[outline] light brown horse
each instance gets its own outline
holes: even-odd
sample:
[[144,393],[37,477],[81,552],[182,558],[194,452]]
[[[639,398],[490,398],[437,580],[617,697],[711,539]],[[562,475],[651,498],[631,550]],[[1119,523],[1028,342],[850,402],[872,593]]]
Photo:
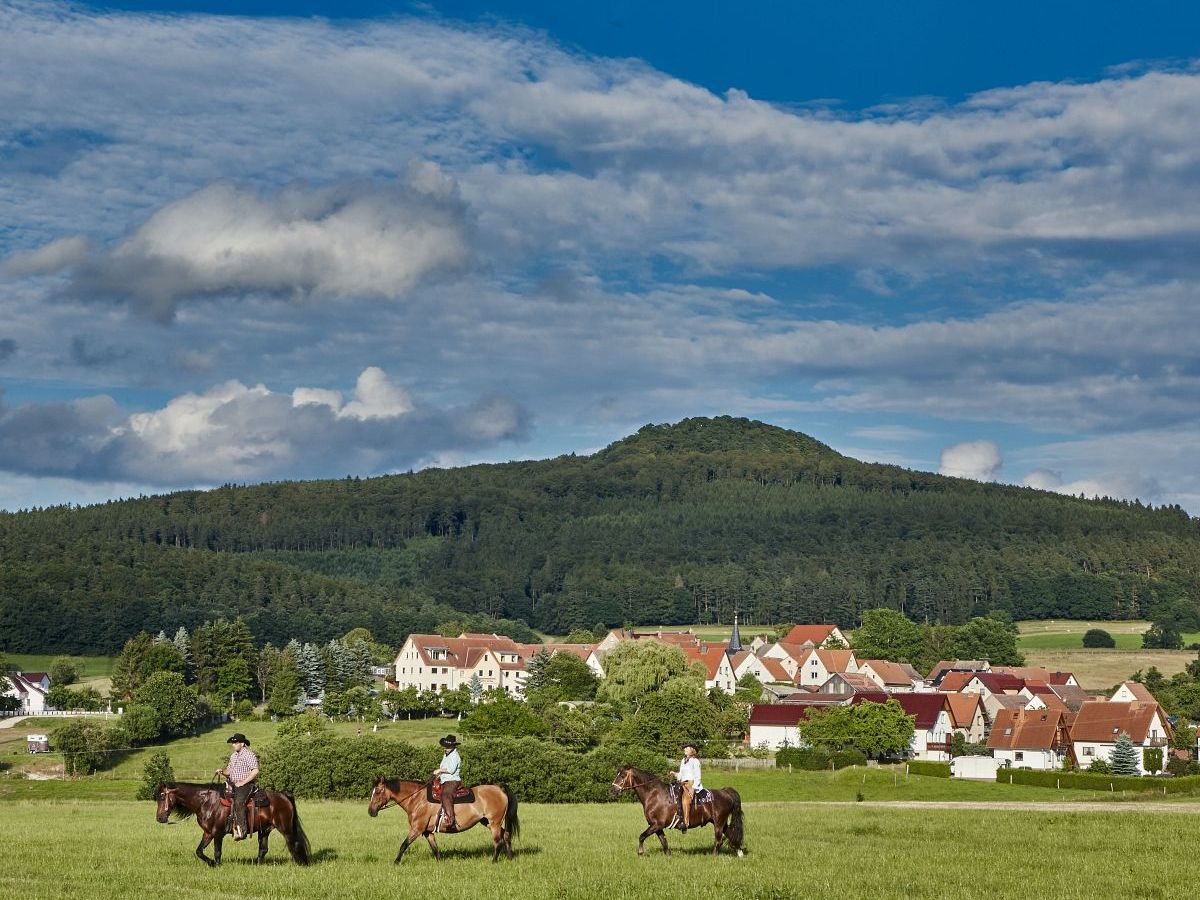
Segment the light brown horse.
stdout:
[[[676,803],[670,793],[670,786],[652,774],[626,764],[619,769],[611,786],[610,795],[615,797],[625,790],[633,790],[641,802],[648,827],[640,834],[637,852],[639,856],[644,854],[644,841],[652,834],[657,835],[665,854],[670,856],[670,850],[663,830],[681,826]],[[725,840],[739,857],[743,856],[744,820],[739,793],[732,787],[708,790],[712,800],[704,803],[694,803],[691,808],[691,828],[712,824],[714,830],[713,856],[717,855]]]
[[[484,784],[472,787],[475,800],[465,803],[457,803],[455,810],[456,828],[438,832],[443,834],[463,832],[478,823],[486,825],[492,833],[493,845],[492,863],[496,862],[502,849],[511,861],[513,857],[512,838],[520,833],[516,799],[505,786]],[[442,858],[434,835],[441,804],[429,802],[427,798],[428,783],[380,777],[376,779],[368,808],[369,815],[374,817],[390,803],[394,802],[407,813],[409,832],[402,842],[394,862],[400,863],[406,850],[419,836],[424,835],[436,860]]]
[[[197,857],[213,868],[221,863],[223,838],[231,829],[231,807],[222,802],[225,792],[224,786],[219,784],[173,782],[159,784],[156,789],[156,818],[159,823],[167,823],[172,812],[182,818],[194,815],[202,831],[202,838],[195,851]],[[263,807],[251,806],[247,812],[248,833],[258,833],[258,853],[255,863],[261,863],[266,856],[270,831],[277,830],[283,837],[296,864],[307,865],[311,859],[309,843],[301,825],[294,798],[289,794],[266,789],[269,804]],[[203,852],[212,841],[214,849],[214,858],[210,858]]]

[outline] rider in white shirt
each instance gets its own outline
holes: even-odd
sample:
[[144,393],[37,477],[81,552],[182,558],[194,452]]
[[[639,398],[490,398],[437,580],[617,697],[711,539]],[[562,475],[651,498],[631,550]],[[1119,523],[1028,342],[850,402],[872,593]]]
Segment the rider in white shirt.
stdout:
[[695,744],[687,741],[683,746],[684,756],[680,763],[676,778],[681,787],[680,797],[682,825],[680,831],[685,834],[690,824],[690,815],[693,797],[697,791],[703,790],[701,779],[701,768],[697,754],[698,750]]

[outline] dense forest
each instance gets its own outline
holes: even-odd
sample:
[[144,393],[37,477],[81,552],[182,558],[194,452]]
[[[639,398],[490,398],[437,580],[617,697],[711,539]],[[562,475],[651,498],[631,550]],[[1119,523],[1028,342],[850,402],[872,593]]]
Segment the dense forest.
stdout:
[[242,616],[258,641],[327,640],[362,625],[387,644],[462,616],[518,619],[546,632],[563,633],[576,626],[730,621],[736,606],[744,622],[831,621],[853,627],[862,609],[892,607],[919,621],[954,623],[997,610],[1017,618],[1129,618],[1147,615],[1160,602],[1200,598],[1200,523],[1178,508],[1076,498],[1010,486],[974,482],[853,460],[804,435],[753,421],[723,417],[647,427],[593,455],[439,470],[376,478],[234,486],[105,503],[0,514],[0,649],[12,651],[116,652],[128,636]]

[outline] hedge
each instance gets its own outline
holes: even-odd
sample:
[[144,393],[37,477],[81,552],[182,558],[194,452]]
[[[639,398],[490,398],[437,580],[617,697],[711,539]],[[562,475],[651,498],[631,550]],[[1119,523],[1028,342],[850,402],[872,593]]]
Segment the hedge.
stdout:
[[951,778],[951,764],[947,762],[930,761],[922,760],[913,760],[907,763],[909,774],[945,778]]
[[831,751],[819,748],[783,748],[776,753],[776,768],[789,766],[805,770],[818,770],[839,769],[856,765],[865,765],[867,760],[866,755],[856,750],[845,750]]
[[1086,773],[1072,773],[1006,768],[997,770],[996,781],[1002,783],[1022,784],[1069,789],[1152,792],[1165,793],[1189,793],[1200,790],[1200,776],[1168,778],[1106,775]]
[[[507,785],[523,802],[600,802],[609,800],[609,789],[620,765],[631,764],[660,776],[672,768],[665,757],[643,748],[606,744],[584,755],[536,738],[499,738],[472,739],[462,745],[463,777],[468,784],[491,783]],[[363,799],[369,796],[374,779],[379,775],[425,781],[443,755],[438,748],[420,747],[372,735],[353,737],[322,733],[287,737],[265,747],[260,756],[264,785],[306,798]]]

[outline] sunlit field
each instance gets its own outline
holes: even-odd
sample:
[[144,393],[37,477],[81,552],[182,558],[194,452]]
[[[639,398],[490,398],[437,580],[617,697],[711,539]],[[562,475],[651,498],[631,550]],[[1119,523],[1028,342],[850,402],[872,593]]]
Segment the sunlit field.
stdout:
[[[276,835],[266,866],[253,867],[254,841],[226,842],[223,867],[211,871],[191,855],[200,833],[192,821],[158,825],[150,802],[61,799],[9,801],[0,805],[0,843],[6,863],[0,870],[0,896],[36,899],[166,896],[362,898],[597,897],[692,898],[714,896],[762,898],[832,896],[883,898],[934,897],[1093,898],[1097,896],[1168,896],[1192,877],[1179,855],[1154,851],[1145,843],[1150,834],[1156,847],[1186,846],[1198,822],[1182,804],[1176,812],[1150,812],[1128,803],[1075,812],[1048,805],[1020,811],[924,809],[780,802],[747,804],[747,857],[710,857],[712,829],[670,835],[674,856],[664,859],[655,841],[640,860],[634,852],[643,821],[636,805],[523,806],[515,860],[490,864],[490,837],[481,829],[441,839],[445,861],[436,863],[424,842],[413,846],[399,868],[391,864],[405,827],[402,812],[392,809],[371,820],[364,803],[300,802],[300,811],[316,860],[308,869],[293,865]],[[952,846],[953,879],[946,862]]]

